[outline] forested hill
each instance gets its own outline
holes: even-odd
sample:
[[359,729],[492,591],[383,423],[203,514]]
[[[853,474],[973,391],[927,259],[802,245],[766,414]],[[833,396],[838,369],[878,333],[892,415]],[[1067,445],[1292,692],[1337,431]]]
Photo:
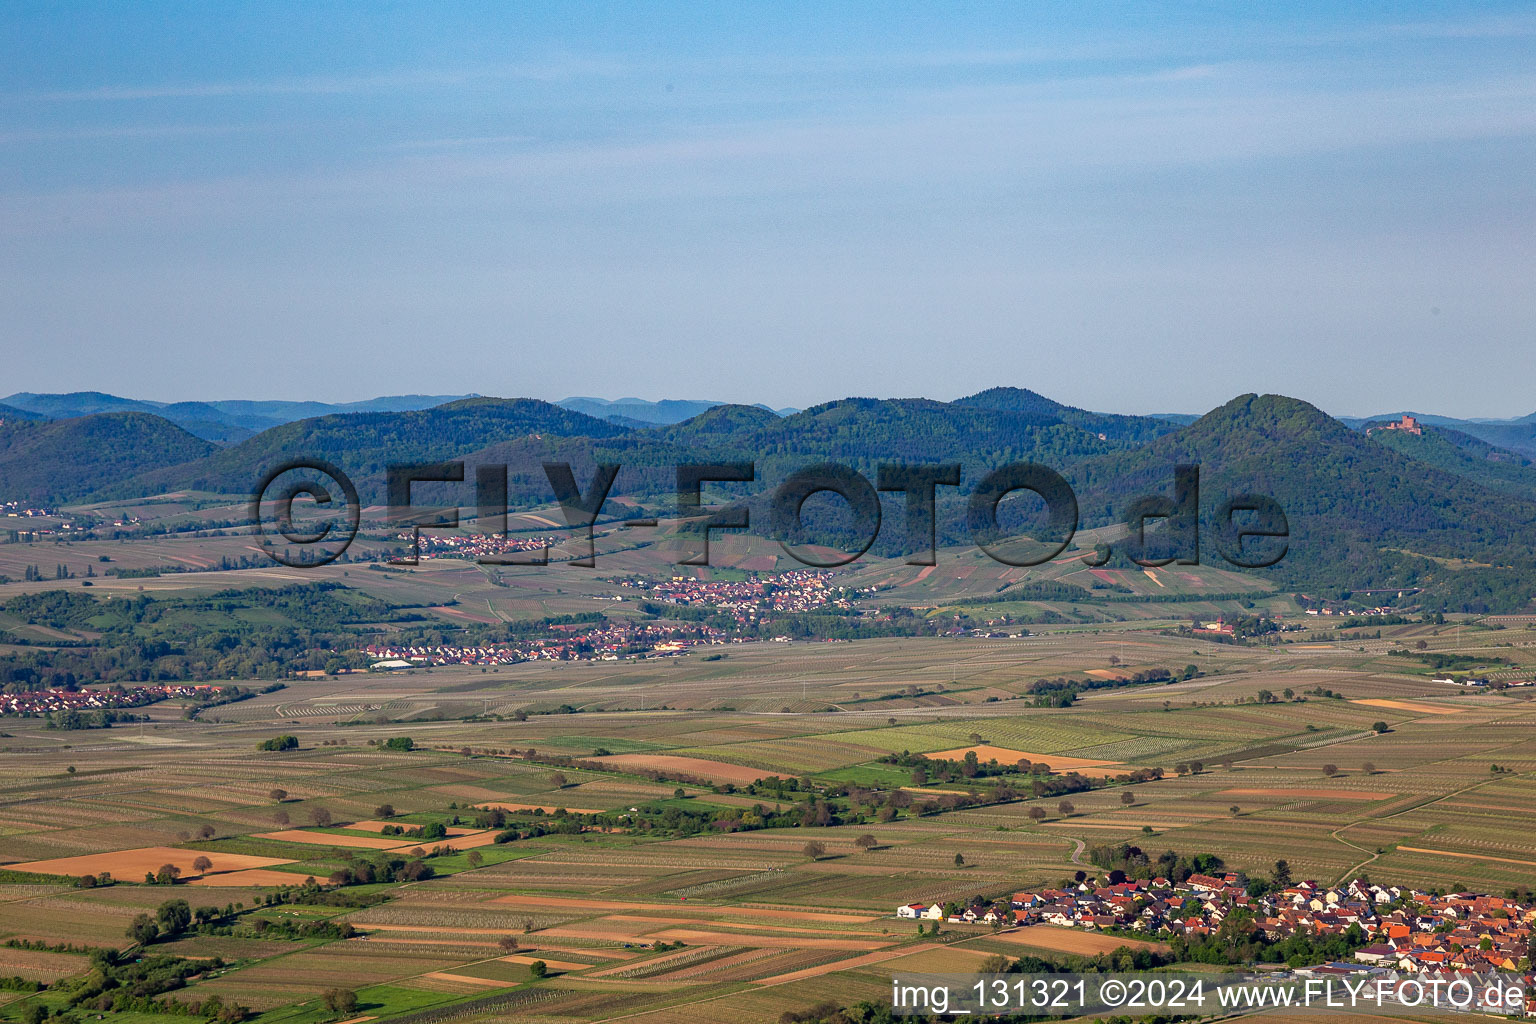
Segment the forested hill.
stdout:
[[1059,466],[1081,457],[1112,451],[1118,446],[1060,420],[1030,412],[970,407],[924,399],[846,398],[777,419],[765,412],[736,406],[722,407],[683,423],[657,432],[657,436],[679,445],[696,447],[710,457],[754,458],[771,470],[791,460],[796,464],[829,460],[868,470],[881,462],[924,462],[959,461],[973,468],[1026,459]]
[[216,446],[157,416],[140,412],[118,412],[52,421],[5,420],[0,426],[0,500],[22,500],[50,502],[73,499],[95,493],[152,468],[183,463],[208,455]]
[[550,435],[558,437],[609,438],[628,432],[625,428],[534,399],[468,398],[425,410],[328,415],[281,425],[194,462],[157,469],[113,490],[119,496],[135,491],[151,493],[172,487],[210,490],[235,494],[245,493],[270,469],[288,460],[316,458],[331,462],[347,472],[372,501],[382,497],[385,471],[389,464],[453,459],[510,438]]
[[[724,404],[677,424],[635,429],[532,399],[465,399],[427,410],[329,415],[284,424],[227,448],[217,448],[153,414],[126,412],[39,423],[7,420],[0,431],[0,500],[126,497],[186,488],[243,495],[272,468],[287,460],[317,458],[336,463],[352,477],[367,504],[384,501],[385,468],[392,463],[456,460],[509,465],[509,499],[514,507],[548,503],[553,497],[540,463],[570,461],[584,487],[597,461],[625,466],[612,495],[644,496],[657,511],[670,509],[677,465],[689,462],[755,462],[758,479],[748,486],[711,486],[711,493],[749,495],[756,529],[766,529],[765,498],[786,474],[815,462],[845,463],[873,480],[881,463],[959,462],[964,485],[940,490],[941,538],[962,543],[964,496],[989,469],[1008,462],[1037,461],[1061,471],[1075,486],[1084,526],[1119,521],[1133,496],[1170,493],[1175,464],[1200,463],[1205,515],[1235,492],[1267,493],[1285,508],[1293,528],[1290,554],[1269,574],[1286,585],[1341,589],[1429,586],[1453,607],[1520,606],[1529,601],[1536,578],[1536,468],[1471,438],[1433,426],[1422,436],[1353,430],[1304,402],[1273,395],[1239,397],[1186,426],[1155,418],[1119,417],[1073,409],[1022,389],[994,389],[951,404],[924,399],[847,398],[781,417],[761,408]],[[890,498],[887,523],[899,523],[898,498]],[[875,549],[893,554],[894,527]],[[453,500],[469,500],[472,470]]]
[[1093,412],[1061,404],[1027,389],[1008,387],[995,387],[958,400],[951,404],[958,406],[1023,414],[1037,418],[1041,423],[1065,423],[1113,441],[1144,442],[1177,430],[1180,423],[1164,419]]
[[0,403],[33,414],[30,418],[65,419],[108,412],[143,411],[165,418],[200,437],[223,444],[237,442],[269,428],[300,419],[335,414],[363,412],[395,412],[430,408],[473,395],[432,396],[419,394],[386,396],[346,403],[326,403],[311,401],[231,400],[164,402],[133,399],[101,392],[85,391],[66,393],[43,393],[19,392],[0,399]]
[[23,421],[32,421],[46,419],[42,415],[23,409],[0,403],[0,422]]
[[1490,444],[1463,432],[1448,427],[1425,426],[1419,435],[1399,430],[1373,430],[1369,435],[1372,440],[1408,458],[1452,472],[1495,489],[1523,496],[1536,495],[1536,465],[1526,456]]
[[[1536,578],[1536,495],[1494,490],[1464,476],[1408,457],[1332,419],[1307,403],[1275,395],[1242,395],[1187,427],[1131,452],[1083,461],[1068,474],[1076,487],[1085,521],[1109,521],[1120,515],[1132,495],[1172,492],[1172,466],[1185,461],[1201,465],[1202,504],[1208,514],[1227,496],[1252,491],[1272,497],[1284,507],[1291,525],[1290,553],[1269,573],[1289,584],[1352,589],[1434,585],[1452,606],[1485,599],[1506,607],[1518,593],[1517,607],[1530,598],[1530,581]],[[1463,559],[1489,569],[1449,569],[1435,559]]]
[[[673,503],[677,466],[686,463],[751,462],[757,477],[751,485],[710,484],[711,494],[747,496],[756,520],[767,522],[765,501],[773,486],[797,469],[828,461],[850,466],[874,481],[881,463],[958,462],[973,480],[999,464],[1014,461],[1036,461],[1056,466],[1123,448],[1076,427],[1030,414],[971,408],[922,399],[883,400],[856,398],[837,401],[782,417],[759,407],[720,405],[679,424],[600,437],[519,436],[465,455],[467,463],[501,463],[509,466],[509,494],[514,504],[550,502],[553,494],[539,464],[546,461],[568,462],[580,481],[589,480],[596,462],[619,463],[622,467],[611,494],[645,497],[668,509]],[[442,491],[423,488],[424,500],[439,500]]]
[[755,462],[760,487],[812,462],[843,462],[873,477],[880,462],[958,461],[974,474],[1009,461],[1036,461],[1058,466],[1126,447],[1047,415],[961,406],[923,399],[844,399],[783,417],[758,407],[718,406],[679,424],[637,430],[535,400],[479,398],[460,401],[425,411],[327,416],[284,425],[189,464],[160,468],[113,487],[113,497],[179,487],[239,493],[250,488],[270,468],[290,459],[316,457],[332,462],[351,475],[366,501],[383,501],[385,468],[391,463],[461,458],[474,463],[507,463],[513,502],[543,503],[552,497],[539,465],[545,461],[569,461],[584,480],[598,461],[619,462],[626,467],[612,493],[666,496],[675,488],[675,466],[685,462]]

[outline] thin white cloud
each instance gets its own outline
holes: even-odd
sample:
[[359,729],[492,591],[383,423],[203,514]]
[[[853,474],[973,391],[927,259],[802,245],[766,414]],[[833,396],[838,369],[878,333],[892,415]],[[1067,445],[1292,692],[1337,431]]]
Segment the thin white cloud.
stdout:
[[582,57],[557,59],[546,62],[511,63],[460,68],[405,69],[373,74],[343,75],[322,75],[222,81],[128,85],[106,85],[81,89],[10,95],[9,99],[55,103],[113,102],[253,96],[314,95],[393,92],[418,88],[449,88],[499,80],[554,81],[582,76],[612,76],[622,72],[624,65],[614,60]]

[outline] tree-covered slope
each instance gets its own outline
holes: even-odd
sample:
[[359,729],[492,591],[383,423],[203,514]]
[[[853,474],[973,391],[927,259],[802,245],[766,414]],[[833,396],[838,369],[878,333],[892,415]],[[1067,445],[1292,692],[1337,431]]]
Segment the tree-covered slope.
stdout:
[[160,403],[135,400],[100,392],[84,391],[68,393],[41,393],[19,392],[0,400],[8,405],[33,412],[50,419],[73,418],[107,412],[146,412],[158,414]]
[[1428,426],[1420,436],[1402,430],[1373,430],[1368,434],[1372,440],[1405,457],[1447,471],[1497,490],[1536,500],[1536,468],[1526,456],[1493,445],[1456,429]]
[[0,403],[0,421],[35,421],[45,419],[43,415],[32,411]]
[[[695,444],[703,453],[724,457],[753,458],[769,466],[830,460],[866,470],[881,462],[961,461],[969,471],[1010,461],[1031,460],[1056,463],[1110,451],[1116,447],[1081,428],[1027,412],[970,407],[924,399],[894,399],[848,398],[817,406],[779,419],[758,409],[755,417],[738,406],[717,409],[656,434],[681,445]],[[718,429],[725,414],[732,417],[732,430]]]
[[508,463],[510,497],[545,502],[552,498],[539,466],[540,461],[570,461],[580,482],[588,480],[594,462],[617,462],[624,466],[611,493],[665,498],[675,487],[676,467],[684,463],[751,462],[756,466],[756,481],[746,485],[711,484],[712,493],[747,495],[765,524],[766,497],[789,473],[816,463],[833,462],[853,467],[873,482],[882,463],[958,462],[972,481],[994,466],[1011,461],[1037,461],[1061,467],[1083,457],[1113,451],[1116,446],[1078,428],[1020,413],[962,407],[923,399],[880,400],[859,398],[836,401],[784,417],[759,407],[721,405],[676,425],[600,438],[545,437],[512,439],[471,455],[470,461]]
[[247,492],[271,469],[289,460],[316,458],[333,463],[348,473],[369,500],[382,499],[385,471],[389,464],[453,459],[508,439],[536,435],[611,437],[625,433],[624,428],[533,399],[472,398],[425,410],[331,415],[280,425],[198,461],[145,475],[124,485],[122,490],[161,490],[170,485],[235,493]]
[[0,426],[0,498],[53,502],[82,497],[159,468],[180,464],[206,455],[216,447],[160,417],[142,412],[114,412],[61,420],[7,422]]
[[[1291,527],[1290,552],[1275,569],[1262,571],[1290,584],[1353,590],[1424,586],[1446,593],[1511,589],[1499,603],[1529,601],[1536,572],[1536,500],[1493,489],[1447,470],[1408,457],[1332,419],[1306,403],[1276,395],[1242,395],[1187,427],[1135,451],[1086,461],[1071,472],[1086,521],[1110,521],[1121,515],[1133,495],[1170,493],[1174,464],[1197,463],[1201,466],[1202,504],[1207,514],[1230,495],[1255,492],[1275,498],[1285,510]],[[1491,566],[1483,577],[1448,567],[1451,561]]]
[[1093,412],[1061,404],[1030,390],[1010,387],[996,387],[957,400],[952,404],[956,406],[1017,413],[1031,417],[1043,423],[1065,423],[1113,441],[1141,443],[1175,431],[1179,424],[1165,419]]

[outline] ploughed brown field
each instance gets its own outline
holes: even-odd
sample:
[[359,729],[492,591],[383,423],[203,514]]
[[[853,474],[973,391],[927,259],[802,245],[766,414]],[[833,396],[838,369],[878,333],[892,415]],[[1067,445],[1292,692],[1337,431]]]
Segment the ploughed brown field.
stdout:
[[1422,714],[1450,715],[1463,713],[1466,709],[1458,708],[1451,708],[1414,701],[1386,699],[1358,699],[1350,702],[1355,704],[1399,710]]
[[410,849],[420,845],[428,849],[439,845],[450,846],[457,850],[465,850],[494,844],[498,833],[495,828],[451,837],[445,840],[414,841],[410,840],[395,849]]
[[115,878],[127,881],[140,881],[144,874],[156,872],[165,864],[174,864],[184,877],[198,875],[192,865],[198,857],[207,856],[212,863],[209,874],[240,871],[289,863],[293,860],[164,847],[148,847],[109,853],[86,855],[5,865],[7,870],[49,874],[78,876],[108,872]]
[[1365,791],[1345,789],[1278,787],[1280,788],[1238,788],[1222,790],[1220,796],[1245,796],[1328,799],[1370,801],[1390,798],[1399,794],[1380,791]]
[[679,755],[666,755],[634,753],[601,756],[588,759],[615,765],[684,773],[714,781],[747,784],[776,775],[788,774],[771,772],[731,763]]
[[[302,883],[307,876],[296,872],[261,869],[250,869],[200,876],[186,880],[185,884],[194,886],[215,887],[269,887],[290,886]],[[325,881],[324,877],[319,877],[318,881]]]
[[541,960],[550,970],[565,971],[575,971],[584,970],[593,966],[589,963],[582,963],[571,961],[564,961],[526,954],[515,954],[498,958],[500,961],[528,965]]
[[447,972],[428,972],[420,977],[441,981],[455,982],[472,986],[495,988],[509,987],[518,983],[513,981],[481,978]]
[[488,830],[469,832],[438,839],[427,840],[393,836],[387,837],[351,836],[294,829],[255,834],[255,838],[322,846],[398,851],[418,848],[429,849],[435,846],[451,846],[460,850],[494,844],[497,830]]
[[1008,942],[1039,948],[1077,954],[1094,955],[1113,951],[1122,947],[1163,951],[1168,949],[1165,943],[1124,938],[1077,929],[1041,924],[999,933],[995,938]]
[[405,841],[398,837],[377,837],[351,836],[291,829],[256,834],[253,838],[276,840],[286,842],[349,848],[357,848],[387,850],[401,847]]

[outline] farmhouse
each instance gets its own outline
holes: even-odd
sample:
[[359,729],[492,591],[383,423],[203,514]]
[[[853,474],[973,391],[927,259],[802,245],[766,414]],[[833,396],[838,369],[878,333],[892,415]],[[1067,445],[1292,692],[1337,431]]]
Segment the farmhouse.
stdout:
[[897,916],[902,918],[922,920],[944,920],[944,907],[938,904],[928,905],[918,903],[901,906],[897,910]]

